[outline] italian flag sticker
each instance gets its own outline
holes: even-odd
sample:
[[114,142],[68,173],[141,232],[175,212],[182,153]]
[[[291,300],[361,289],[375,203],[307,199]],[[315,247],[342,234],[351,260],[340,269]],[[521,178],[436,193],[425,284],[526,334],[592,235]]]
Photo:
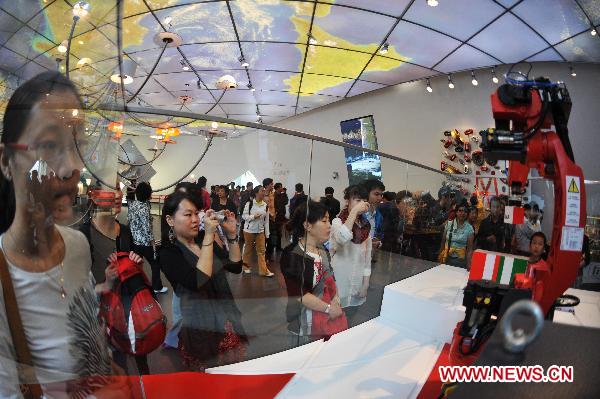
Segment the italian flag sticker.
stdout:
[[481,279],[494,281],[501,284],[512,285],[514,280],[515,273],[524,273],[527,266],[527,257],[508,255],[481,250],[476,250],[472,255],[471,270],[469,276],[469,280],[481,280]]
[[504,222],[510,224],[524,224],[524,208],[520,207],[510,206],[506,206],[505,209]]

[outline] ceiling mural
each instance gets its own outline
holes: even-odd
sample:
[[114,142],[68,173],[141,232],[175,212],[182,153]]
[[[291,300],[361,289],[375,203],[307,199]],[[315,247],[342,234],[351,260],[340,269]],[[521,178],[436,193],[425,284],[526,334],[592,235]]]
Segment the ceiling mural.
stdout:
[[[117,93],[109,84],[111,76],[119,73],[117,22],[117,0],[88,0],[88,14],[73,22],[74,0],[0,0],[0,109],[19,82],[45,70],[69,71],[69,76],[79,87],[88,105],[102,104],[118,94],[133,106],[176,110],[269,124],[333,102],[391,85],[440,75],[522,61],[600,62],[600,35],[592,35],[600,22],[600,2],[591,0],[439,0],[433,8],[424,0],[326,0],[308,1],[258,0],[216,1],[170,0],[124,0],[122,12],[122,60],[131,65],[132,81],[124,80],[126,93]],[[177,46],[163,44],[164,32],[173,32]],[[237,87],[223,90],[223,75],[229,75]],[[60,46],[67,44],[72,29],[73,33],[68,51]]]

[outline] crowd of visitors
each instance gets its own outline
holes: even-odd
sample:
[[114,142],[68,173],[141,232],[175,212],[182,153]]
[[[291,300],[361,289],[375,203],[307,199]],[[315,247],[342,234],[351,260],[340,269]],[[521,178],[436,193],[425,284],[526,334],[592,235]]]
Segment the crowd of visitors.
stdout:
[[[216,185],[207,190],[207,178],[203,176],[195,182],[181,182],[164,199],[160,213],[160,240],[154,237],[151,184],[140,180],[128,188],[127,224],[118,221],[123,194],[117,181],[115,190],[98,181],[90,192],[90,214],[75,228],[60,226],[66,204],[73,202],[82,167],[73,141],[84,139],[64,110],[76,115],[82,104],[75,88],[61,73],[47,72],[27,82],[15,91],[6,109],[0,154],[0,192],[4,206],[0,215],[0,244],[2,287],[13,286],[21,322],[13,324],[13,309],[0,318],[0,397],[14,397],[19,389],[21,362],[50,395],[55,390],[77,397],[110,397],[111,391],[128,389],[109,379],[114,373],[145,374],[152,372],[146,354],[122,353],[105,340],[106,320],[98,320],[100,297],[118,289],[121,296],[134,296],[123,283],[116,253],[123,253],[140,268],[144,258],[150,266],[151,276],[143,281],[156,295],[169,293],[161,278],[161,271],[172,288],[172,312],[166,315],[170,325],[162,347],[178,350],[186,369],[200,371],[213,366],[245,360],[249,339],[227,275],[236,274],[248,280],[254,266],[265,282],[280,276],[288,293],[286,312],[290,342],[297,344],[334,334],[348,328],[348,320],[369,298],[371,275],[379,251],[408,255],[469,269],[472,251],[479,249],[529,256],[535,267],[543,269],[547,243],[539,225],[543,215],[536,203],[525,205],[526,223],[517,226],[504,223],[505,196],[489,198],[489,209],[485,209],[477,197],[465,198],[461,192],[443,186],[436,198],[427,192],[387,191],[382,181],[373,178],[344,189],[342,202],[334,197],[334,189],[328,186],[318,202],[309,198],[302,183],[295,184],[295,192],[290,199],[283,184],[267,177],[256,187],[250,181],[244,188],[233,183]],[[53,173],[39,179],[31,166],[43,161]],[[18,339],[27,352],[15,351],[14,339]],[[69,380],[81,380],[78,384],[51,384]],[[138,370],[127,366],[132,355]],[[126,309],[135,305],[124,300]],[[8,308],[3,296],[0,306]]]

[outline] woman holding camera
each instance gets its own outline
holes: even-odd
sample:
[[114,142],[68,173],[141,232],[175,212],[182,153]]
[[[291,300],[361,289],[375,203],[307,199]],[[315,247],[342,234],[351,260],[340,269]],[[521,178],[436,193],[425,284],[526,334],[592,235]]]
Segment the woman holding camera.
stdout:
[[182,326],[179,335],[179,346],[185,366],[192,370],[201,371],[208,367],[244,360],[247,339],[241,323],[241,314],[234,301],[225,272],[241,273],[242,267],[234,214],[228,211],[224,211],[225,219],[220,223],[225,235],[228,246],[215,234],[219,221],[213,210],[208,210],[204,217],[204,231],[199,231],[200,219],[198,213],[201,206],[195,197],[183,192],[177,191],[167,197],[164,204],[162,214],[161,238],[162,246],[159,259],[162,269],[180,300]]
[[342,308],[360,306],[366,301],[367,294],[371,272],[371,262],[372,240],[370,236],[371,225],[364,215],[369,210],[368,195],[365,188],[359,185],[352,185],[344,190],[344,198],[346,202],[346,206],[332,222],[330,241],[332,256],[332,264],[335,274]]

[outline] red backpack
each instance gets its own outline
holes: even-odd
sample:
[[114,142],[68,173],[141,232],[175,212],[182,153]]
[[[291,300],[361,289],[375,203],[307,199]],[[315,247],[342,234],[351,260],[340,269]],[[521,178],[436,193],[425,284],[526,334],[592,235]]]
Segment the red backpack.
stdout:
[[125,353],[136,355],[142,355],[147,354],[158,348],[163,343],[166,332],[166,319],[160,305],[154,296],[146,276],[140,266],[129,259],[127,252],[118,252],[118,272],[119,278],[113,289],[101,296],[99,317],[104,320],[107,335],[110,343],[118,350]]

